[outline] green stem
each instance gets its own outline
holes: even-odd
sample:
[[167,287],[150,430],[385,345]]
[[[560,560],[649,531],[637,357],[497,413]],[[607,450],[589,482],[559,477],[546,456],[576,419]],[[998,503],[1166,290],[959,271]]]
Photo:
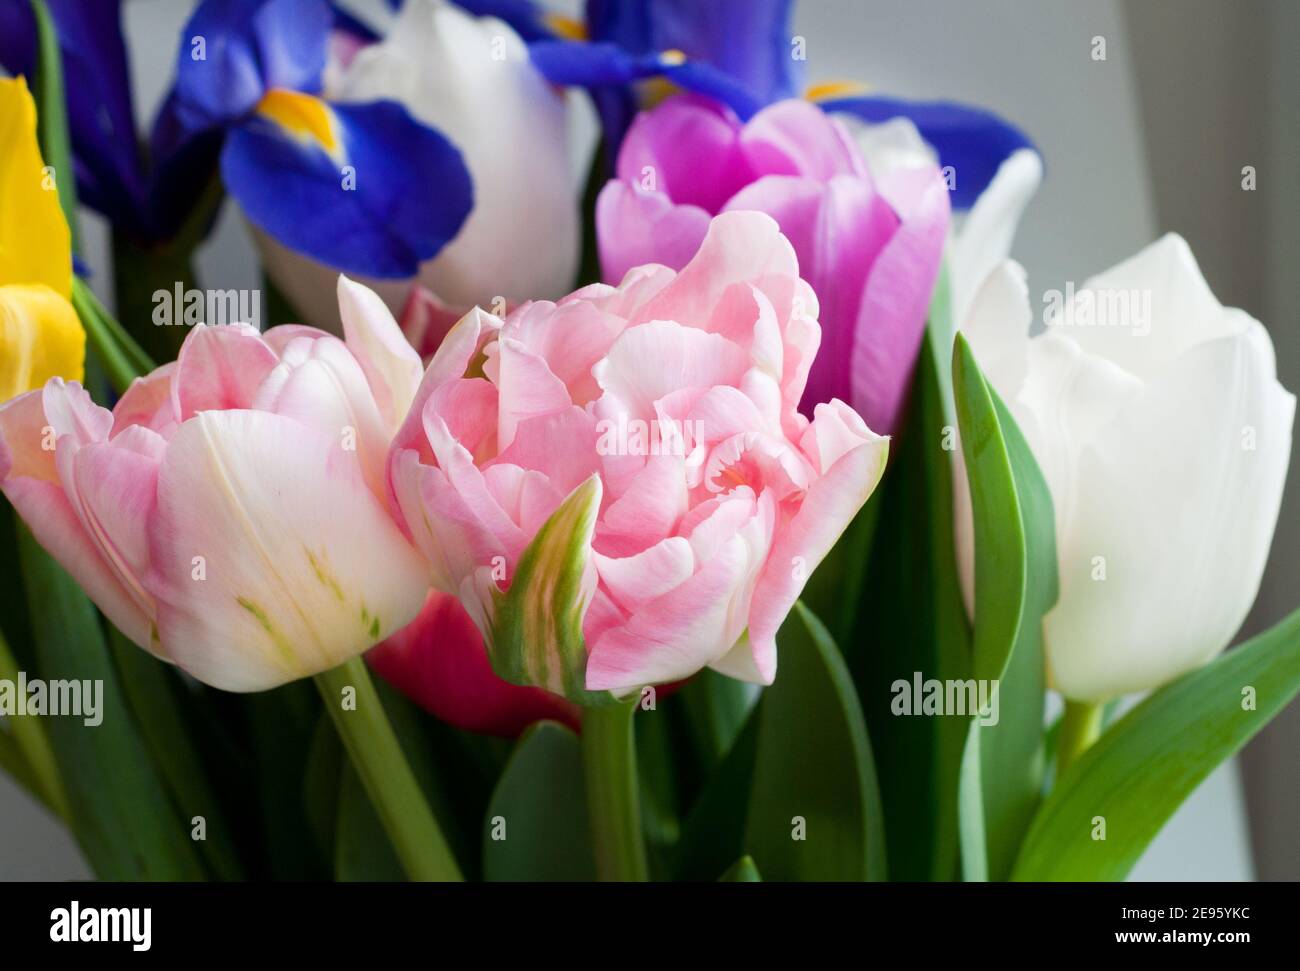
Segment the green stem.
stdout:
[[74,275],[72,285],[72,304],[86,332],[88,342],[114,389],[123,394],[135,378],[149,373],[152,369],[152,362],[102,306],[87,285]]
[[1060,779],[1070,764],[1090,747],[1101,734],[1103,708],[1100,704],[1067,700],[1058,736],[1057,751],[1056,778]]
[[[70,821],[71,815],[54,754],[39,718],[34,716],[15,716],[10,719],[11,738],[30,773],[31,789],[51,810],[65,821]],[[17,663],[4,637],[0,633],[0,677],[16,684],[19,673]]]
[[638,777],[632,719],[635,702],[589,707],[584,710],[581,737],[590,821],[598,876],[604,881],[646,881],[648,870],[641,826]]
[[[464,879],[400,746],[361,658],[355,658],[315,677],[326,708],[407,874],[415,881],[459,881]],[[354,690],[355,707],[342,705],[345,688]]]
[[38,51],[37,68],[38,139],[45,164],[53,167],[59,201],[69,227],[73,252],[79,251],[76,184],[67,118],[61,58],[55,27],[44,0],[31,0],[31,7],[36,22]]

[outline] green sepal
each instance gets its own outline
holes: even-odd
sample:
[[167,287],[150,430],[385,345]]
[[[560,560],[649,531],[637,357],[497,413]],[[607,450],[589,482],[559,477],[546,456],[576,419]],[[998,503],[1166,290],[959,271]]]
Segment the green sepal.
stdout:
[[594,474],[574,490],[549,518],[523,552],[507,591],[490,587],[491,610],[488,652],[495,673],[513,684],[540,687],[585,706],[607,704],[615,700],[608,692],[585,689],[587,650],[582,627],[593,590],[590,585],[591,544],[602,495],[601,479]]

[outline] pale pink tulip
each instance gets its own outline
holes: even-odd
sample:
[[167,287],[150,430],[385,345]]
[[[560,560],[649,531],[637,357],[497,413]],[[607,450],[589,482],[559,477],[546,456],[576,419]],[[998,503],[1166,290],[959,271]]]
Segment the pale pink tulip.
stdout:
[[770,216],[740,211],[715,217],[696,256],[678,273],[657,264],[631,269],[618,287],[595,284],[558,301],[525,303],[502,320],[475,309],[452,329],[433,358],[391,451],[389,474],[401,521],[429,562],[428,578],[436,589],[458,595],[483,632],[494,667],[513,681],[537,685],[582,701],[586,692],[623,692],[688,677],[707,666],[743,679],[770,684],[776,672],[776,633],[810,574],[873,490],[883,469],[888,444],[838,399],[818,405],[811,423],[797,409],[820,341],[816,296],[800,276],[794,250]]
[[246,324],[196,328],[187,338],[177,360],[136,381],[111,412],[96,405],[79,385],[57,379],[0,407],[0,486],[43,546],[77,579],[113,623],[133,641],[215,687],[240,691],[265,689],[336,666],[406,624],[419,611],[427,590],[422,562],[390,517],[384,463],[392,434],[405,414],[420,379],[420,362],[375,294],[341,278],[339,288],[346,342],[311,328],[287,325],[261,335]]

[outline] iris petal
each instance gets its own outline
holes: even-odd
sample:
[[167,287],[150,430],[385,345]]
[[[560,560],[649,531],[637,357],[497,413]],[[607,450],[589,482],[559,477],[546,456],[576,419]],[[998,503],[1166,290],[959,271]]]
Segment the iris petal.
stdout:
[[345,272],[379,278],[407,279],[454,237],[472,208],[472,182],[459,152],[442,134],[415,121],[400,104],[384,100],[364,104],[332,105],[298,92],[274,92],[250,118],[232,129],[222,154],[223,181],[253,222],[291,248]]

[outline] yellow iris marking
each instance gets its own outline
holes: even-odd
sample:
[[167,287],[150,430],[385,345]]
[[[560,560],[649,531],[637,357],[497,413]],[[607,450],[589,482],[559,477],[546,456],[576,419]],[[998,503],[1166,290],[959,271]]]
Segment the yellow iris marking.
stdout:
[[338,158],[341,153],[337,122],[332,112],[324,102],[314,96],[300,92],[277,88],[269,91],[257,105],[256,112],[274,122],[300,142],[315,143],[333,157]]
[[585,25],[582,21],[569,17],[553,13],[543,16],[543,23],[557,36],[568,40],[583,41],[588,40],[588,33]]
[[660,56],[660,63],[666,66],[677,66],[686,62],[687,58],[683,51],[676,49],[670,49],[662,52]]
[[804,93],[804,99],[811,101],[816,101],[850,95],[863,94],[869,90],[868,86],[859,82],[847,80],[821,82],[808,86]]

